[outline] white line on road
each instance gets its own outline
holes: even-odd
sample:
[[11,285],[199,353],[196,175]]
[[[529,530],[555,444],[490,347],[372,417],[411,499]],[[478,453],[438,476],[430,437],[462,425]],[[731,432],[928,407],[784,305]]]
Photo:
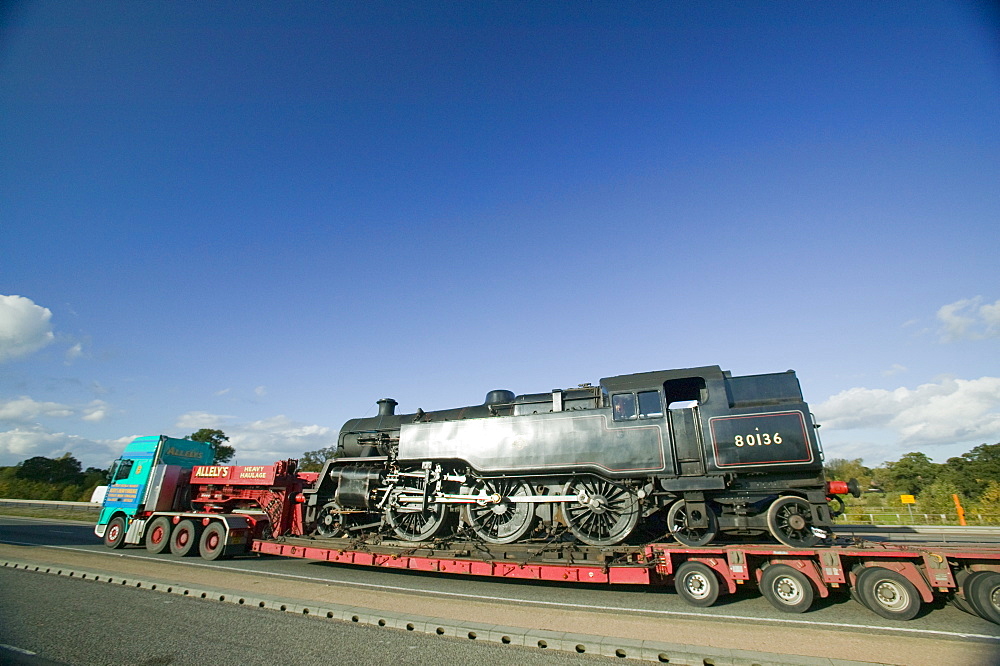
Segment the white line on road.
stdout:
[[24,649],[4,644],[0,644],[0,650],[6,650],[24,655],[33,656],[37,655],[37,653]]

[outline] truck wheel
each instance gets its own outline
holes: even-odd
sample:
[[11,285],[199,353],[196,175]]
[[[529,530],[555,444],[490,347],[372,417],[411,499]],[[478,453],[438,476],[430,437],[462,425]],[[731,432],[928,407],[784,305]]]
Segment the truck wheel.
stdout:
[[179,556],[188,556],[197,554],[201,527],[191,520],[182,520],[174,529],[170,537],[170,550],[172,554]]
[[760,584],[760,590],[763,596],[776,608],[781,611],[791,613],[801,613],[807,611],[812,605],[814,598],[814,592],[812,584],[808,576],[790,566],[782,564],[774,564],[766,568],[763,572]]
[[148,551],[155,554],[161,553],[169,548],[171,531],[172,526],[168,518],[161,516],[152,521],[146,532],[145,539],[145,546]]
[[227,536],[225,526],[218,522],[212,522],[203,532],[200,539],[200,552],[202,557],[207,560],[229,559],[226,553],[226,548]]
[[118,516],[111,520],[106,529],[104,537],[104,545],[109,548],[114,549],[120,549],[125,546],[126,526],[125,518]]
[[905,621],[914,618],[921,609],[921,598],[915,586],[901,574],[882,567],[868,567],[859,573],[856,580],[857,594],[866,606],[879,615],[889,619]]
[[972,573],[966,580],[963,587],[966,599],[979,616],[994,623],[1000,624],[1000,573],[989,571]]
[[686,603],[698,607],[709,607],[715,603],[720,593],[720,584],[717,576],[713,570],[708,566],[699,562],[685,562],[675,572],[674,585],[677,592]]
[[978,614],[968,601],[954,593],[948,600],[948,603],[961,611],[977,617]]

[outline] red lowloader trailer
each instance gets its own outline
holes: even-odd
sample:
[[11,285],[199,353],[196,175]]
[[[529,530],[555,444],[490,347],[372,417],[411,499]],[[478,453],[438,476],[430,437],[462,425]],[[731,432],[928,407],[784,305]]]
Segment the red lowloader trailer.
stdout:
[[297,471],[297,460],[284,460],[268,466],[205,465],[194,442],[162,438],[147,438],[117,462],[96,531],[112,549],[138,544],[155,553],[168,551],[177,556],[199,555],[210,560],[258,553],[372,567],[526,580],[659,586],[672,586],[688,604],[709,607],[721,596],[748,587],[756,589],[778,609],[792,613],[806,612],[817,597],[824,598],[839,588],[847,588],[855,600],[883,617],[899,620],[913,619],[925,604],[944,597],[962,609],[1000,625],[1000,547],[985,545],[961,546],[877,543],[854,539],[852,543],[798,549],[776,544],[715,544],[698,548],[669,542],[598,547],[560,539],[502,545],[469,539],[470,532],[459,529],[454,537],[414,543],[392,540],[376,526],[357,537],[319,538],[304,518],[305,492],[316,482],[317,474]]

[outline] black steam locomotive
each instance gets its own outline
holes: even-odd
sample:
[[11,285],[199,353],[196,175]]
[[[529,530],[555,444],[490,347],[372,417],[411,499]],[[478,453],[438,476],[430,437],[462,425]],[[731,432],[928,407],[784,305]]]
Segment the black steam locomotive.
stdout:
[[483,405],[440,411],[395,414],[396,400],[381,399],[378,416],[349,420],[340,431],[336,456],[326,462],[317,483],[307,494],[307,517],[318,537],[359,536],[369,531],[388,530],[403,541],[420,542],[458,533],[493,545],[570,535],[585,544],[597,546],[661,540],[668,534],[688,547],[708,544],[720,533],[750,536],[767,533],[789,547],[810,547],[822,541],[833,523],[829,501],[848,491],[858,495],[856,484],[824,481],[820,441],[794,372],[735,377],[715,366],[697,368],[622,375],[568,389],[517,396],[507,390],[490,390]]

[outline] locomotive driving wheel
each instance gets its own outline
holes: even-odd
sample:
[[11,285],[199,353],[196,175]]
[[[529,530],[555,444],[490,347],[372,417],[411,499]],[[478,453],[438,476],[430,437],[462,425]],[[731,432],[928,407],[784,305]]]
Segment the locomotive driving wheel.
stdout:
[[490,496],[490,500],[481,504],[466,504],[463,508],[463,519],[481,539],[489,543],[498,544],[507,544],[519,540],[529,532],[534,522],[534,503],[512,501],[515,497],[532,495],[532,490],[528,483],[520,479],[483,479],[475,488],[476,494]]
[[586,475],[574,478],[565,487],[564,494],[577,496],[576,501],[564,504],[563,511],[566,524],[573,535],[582,542],[589,545],[604,546],[620,543],[632,533],[638,522],[640,511],[638,500],[635,495],[623,486],[595,476]]
[[707,523],[707,527],[699,528],[688,526],[689,510],[687,503],[682,499],[670,506],[667,517],[667,523],[670,534],[681,544],[690,547],[698,547],[706,545],[714,539],[718,532],[718,522],[714,512],[707,505],[705,506]]
[[385,506],[385,518],[395,534],[401,539],[407,541],[423,541],[432,539],[444,533],[453,524],[449,519],[452,515],[448,509],[448,505],[435,502],[425,495],[424,480],[417,478],[409,478],[409,484],[395,487]]
[[787,496],[779,499],[772,504],[767,513],[767,526],[773,537],[784,545],[794,548],[810,548],[821,542],[821,536],[813,532],[814,523],[810,504],[805,499],[795,496]]

